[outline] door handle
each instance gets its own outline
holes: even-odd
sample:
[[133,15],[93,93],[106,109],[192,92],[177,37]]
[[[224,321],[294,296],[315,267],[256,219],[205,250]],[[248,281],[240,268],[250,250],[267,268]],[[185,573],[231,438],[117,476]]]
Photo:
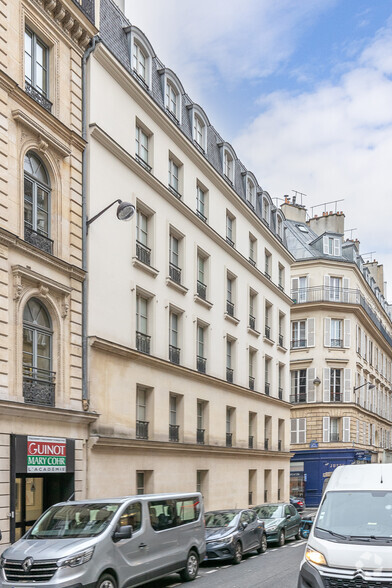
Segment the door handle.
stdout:
[[143,543],[140,543],[138,547],[141,549],[145,548],[146,546],[147,548],[147,545]]

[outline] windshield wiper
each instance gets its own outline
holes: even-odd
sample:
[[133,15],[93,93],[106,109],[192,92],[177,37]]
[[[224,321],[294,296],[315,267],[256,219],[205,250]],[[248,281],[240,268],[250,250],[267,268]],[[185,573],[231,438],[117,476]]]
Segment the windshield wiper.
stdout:
[[370,535],[372,536],[365,535],[367,536],[349,536],[349,539],[352,540],[356,539],[359,540],[369,542],[372,540],[377,541],[384,541],[389,543],[392,542],[392,538],[390,536],[388,537],[378,536]]
[[328,529],[322,528],[317,526],[316,529],[322,531],[326,532],[332,535],[333,536],[343,539],[350,539],[350,536],[343,535],[332,531]]

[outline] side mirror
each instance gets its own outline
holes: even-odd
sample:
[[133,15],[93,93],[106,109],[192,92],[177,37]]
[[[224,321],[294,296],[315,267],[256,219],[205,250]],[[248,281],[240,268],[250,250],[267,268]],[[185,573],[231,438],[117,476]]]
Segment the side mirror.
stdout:
[[126,539],[130,539],[132,536],[133,530],[132,525],[126,525],[121,527],[117,527],[117,528],[113,535],[113,541],[116,542]]
[[244,531],[247,527],[248,526],[248,522],[244,521],[242,524],[242,528]]
[[286,517],[287,520],[291,518],[292,515],[291,514],[287,514]]

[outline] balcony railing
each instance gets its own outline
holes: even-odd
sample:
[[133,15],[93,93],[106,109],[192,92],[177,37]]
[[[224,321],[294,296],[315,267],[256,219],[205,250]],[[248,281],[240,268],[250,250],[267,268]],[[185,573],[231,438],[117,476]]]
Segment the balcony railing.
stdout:
[[171,192],[180,200],[182,197],[181,193],[179,193],[177,189],[170,184],[169,183],[168,187]]
[[136,241],[136,256],[138,260],[147,265],[150,266],[151,262],[151,249],[145,245],[138,241]]
[[136,332],[136,346],[137,350],[146,354],[150,354],[150,342],[151,338],[150,336],[140,332]]
[[256,318],[254,316],[250,315],[249,316],[249,328],[253,329],[254,331],[256,328]]
[[291,349],[306,348],[307,346],[307,340],[305,339],[296,339],[291,341]]
[[203,429],[197,428],[197,434],[196,439],[197,437],[197,443],[200,444],[204,444],[205,442],[205,429]]
[[284,347],[284,338],[282,334],[279,334],[278,343],[280,347]]
[[248,442],[248,448],[253,449],[254,445],[254,437],[252,434],[250,437],[249,435]]
[[43,251],[47,253],[52,254],[53,250],[53,241],[46,236],[32,229],[32,228],[25,224],[24,227],[24,240],[29,243],[33,245]]
[[201,211],[197,209],[196,212],[197,216],[206,223],[207,222],[207,218]]
[[253,504],[253,493],[254,492],[250,491],[248,493],[248,504],[249,506]]
[[290,403],[294,404],[299,403],[306,403],[307,401],[307,397],[306,392],[302,393],[292,394],[290,396]]
[[139,439],[148,439],[148,428],[149,422],[137,420],[136,423],[136,438]]
[[74,4],[76,4],[92,23],[94,24],[94,0],[73,0]]
[[343,394],[340,392],[331,392],[330,397],[330,401],[333,402],[342,402],[343,400]]
[[269,272],[270,271],[265,270],[264,275],[270,280],[271,280],[271,276]]
[[169,345],[169,358],[170,362],[171,362],[178,365],[180,364],[180,348],[176,347],[172,345]]
[[232,241],[227,235],[226,238],[227,243],[233,247],[234,247],[235,244],[234,241]]
[[250,257],[249,256],[248,260],[251,264],[252,265],[255,267],[256,265],[256,260]]
[[278,451],[282,451],[282,440],[279,439],[278,442]]
[[278,397],[281,401],[283,398],[283,388],[279,387],[278,390]]
[[266,395],[270,395],[270,383],[266,382],[265,383],[265,393]]
[[172,442],[179,442],[179,425],[175,425],[169,424],[169,441]]
[[55,372],[45,370],[25,365],[23,367],[23,394],[25,403],[48,406],[55,406]]
[[330,442],[338,442],[339,440],[339,434],[337,433],[332,433],[331,431],[330,436]]
[[331,347],[339,348],[343,347],[343,340],[341,339],[331,339],[330,344]]
[[25,80],[25,90],[27,94],[37,102],[46,110],[51,113],[52,103],[46,97],[33,86]]
[[206,363],[207,359],[203,357],[199,356],[197,356],[197,371],[204,374],[206,373]]
[[249,376],[249,388],[250,390],[254,390],[255,388],[255,378],[251,376]]
[[269,440],[270,439],[266,438],[264,440],[264,449],[267,450],[269,449]]
[[271,331],[270,326],[266,325],[265,326],[265,337],[268,339],[272,338],[271,337]]
[[136,153],[135,156],[136,161],[143,167],[148,171],[151,172],[152,168],[145,160]]
[[232,447],[232,438],[233,434],[231,433],[226,433],[226,446],[228,447]]
[[226,379],[229,383],[233,383],[233,369],[226,367]]
[[226,307],[227,314],[232,317],[234,317],[234,303],[230,302],[232,301],[227,300]]
[[197,283],[197,295],[204,300],[206,300],[207,285],[202,282],[198,280]]
[[177,284],[181,284],[181,269],[173,263],[169,263],[169,273],[170,279],[177,283]]
[[359,289],[355,289],[337,288],[321,286],[305,288],[291,291],[291,297],[296,304],[311,302],[322,302],[326,301],[339,302],[343,304],[353,304],[361,306],[388,343],[392,346],[392,337],[388,332],[377,315]]

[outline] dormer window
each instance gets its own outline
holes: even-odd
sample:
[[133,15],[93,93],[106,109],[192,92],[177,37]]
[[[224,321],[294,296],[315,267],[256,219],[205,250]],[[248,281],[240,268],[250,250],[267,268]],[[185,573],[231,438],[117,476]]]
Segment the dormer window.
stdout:
[[167,110],[179,121],[179,95],[177,90],[172,82],[166,81],[166,103],[165,105]]
[[190,111],[191,115],[192,133],[192,137],[194,142],[199,149],[204,153],[207,151],[207,127],[209,126],[209,122],[203,110],[196,104],[191,104],[193,105],[187,107]]
[[281,240],[283,237],[283,223],[282,219],[278,214],[277,218],[277,222],[276,229],[277,235]]
[[255,185],[251,178],[249,176],[246,181],[246,198],[248,203],[250,203],[253,208],[255,208],[256,198],[256,190]]
[[152,84],[152,61],[155,56],[155,53],[150,43],[141,30],[133,26],[124,27],[124,30],[127,35],[129,57],[133,72],[135,76],[145,89],[151,88]]
[[133,58],[132,63],[135,73],[147,83],[147,61],[148,57],[139,44],[135,39],[133,45]]
[[228,150],[224,150],[223,167],[224,174],[228,180],[232,183],[234,183],[234,161],[232,156]]
[[263,197],[262,213],[262,217],[265,222],[269,225],[270,221],[270,206],[268,201],[266,197]]
[[323,239],[323,253],[326,255],[336,256],[340,256],[341,254],[341,242],[340,238],[332,237],[324,234]]
[[195,141],[200,147],[204,149],[205,126],[203,122],[199,116],[195,114],[194,119],[194,137],[193,137]]

